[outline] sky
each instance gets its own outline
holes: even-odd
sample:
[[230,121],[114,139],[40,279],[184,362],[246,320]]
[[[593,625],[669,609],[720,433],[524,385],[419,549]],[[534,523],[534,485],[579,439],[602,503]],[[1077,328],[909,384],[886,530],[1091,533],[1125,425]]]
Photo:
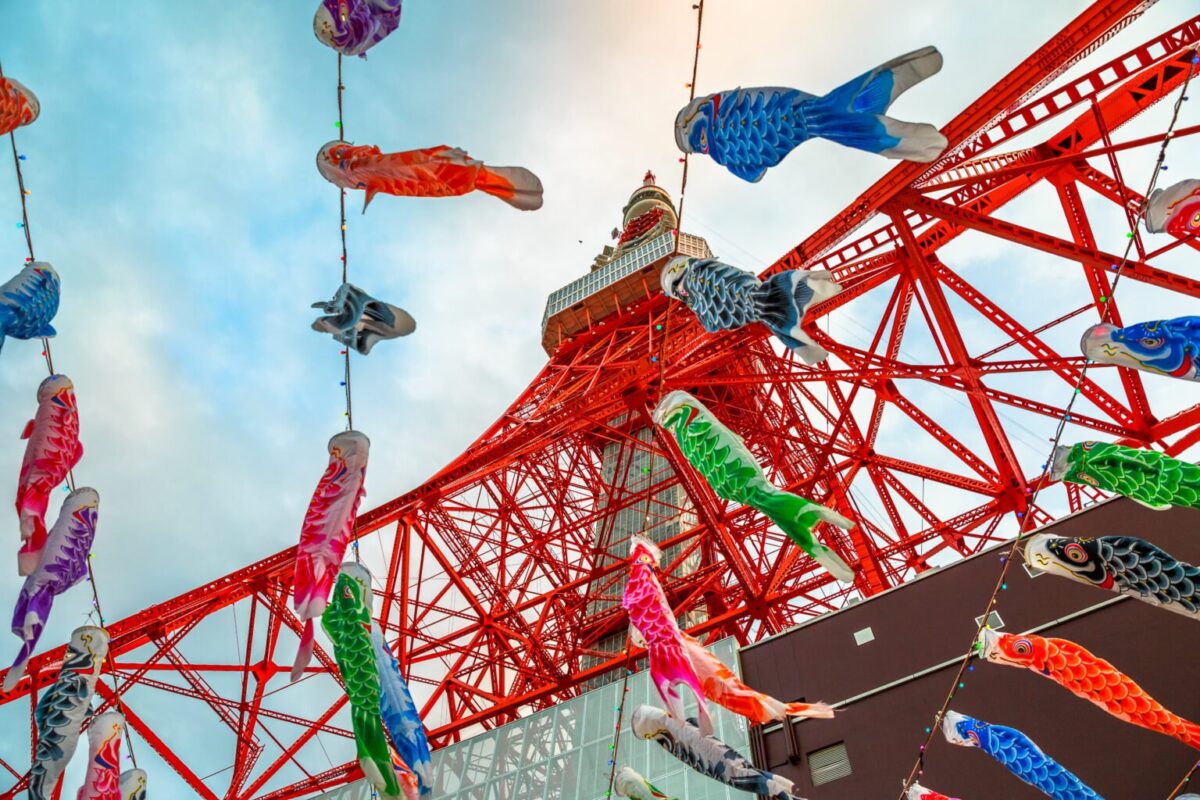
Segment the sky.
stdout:
[[[53,264],[64,282],[54,362],[76,385],[86,451],[76,477],[102,494],[95,564],[105,616],[113,621],[294,544],[305,507],[326,462],[326,441],[343,427],[339,347],[310,329],[313,302],[329,298],[340,281],[337,192],[314,169],[315,152],[336,135],[335,55],[311,34],[311,8],[297,2],[165,3],[140,0],[94,7],[1,0],[0,55],[5,73],[27,84],[41,100],[41,118],[18,133],[37,257]],[[365,215],[349,196],[349,269],[352,282],[414,314],[418,332],[354,360],[355,424],[373,441],[366,509],[411,489],[451,460],[500,414],[544,364],[539,325],[547,294],[586,272],[647,168],[677,194],[680,170],[670,122],[686,100],[694,37],[694,14],[688,1],[409,0],[399,30],[364,59],[345,63],[346,138],[392,151],[449,143],[491,164],[528,166],[545,184],[545,208],[524,214],[482,194],[434,201],[378,197]],[[900,53],[935,43],[945,56],[945,68],[897,102],[894,116],[942,125],[1085,7],[1083,2],[964,3],[957,0],[844,0],[836,4],[708,0],[698,82],[701,93],[741,85],[792,85],[818,94]],[[705,237],[724,260],[761,270],[884,174],[891,162],[818,141],[801,147],[759,184],[744,184],[706,160],[691,169],[683,228]],[[1048,256],[1017,265],[997,245],[966,237],[947,256],[1022,319],[1037,325],[1073,307]],[[18,439],[45,371],[37,342],[8,341],[0,355],[0,434],[8,430],[10,447],[0,449],[0,495],[13,493],[23,448]],[[0,254],[15,273],[25,255],[12,166],[0,166]],[[1184,0],[1163,0],[1102,53],[1114,55],[1191,14]],[[60,643],[91,609],[84,589],[59,599],[43,646]],[[1010,412],[1023,459],[1035,469],[1050,421]],[[831,332],[865,345],[870,306],[830,318]],[[1050,196],[1032,198],[1005,218],[1041,220],[1056,210]],[[1121,220],[1113,209],[1097,208],[1098,234],[1114,249]],[[931,392],[925,407],[949,416],[966,415],[961,399]],[[1133,316],[1175,303],[1132,287]],[[1123,162],[1141,185],[1152,155],[1130,154]],[[22,743],[0,739],[0,755],[20,763]],[[204,753],[196,771],[219,770],[226,755]],[[2,572],[0,597],[15,597],[20,579]],[[1129,130],[1161,130],[1161,108]],[[175,724],[181,742],[191,735],[185,718]]]

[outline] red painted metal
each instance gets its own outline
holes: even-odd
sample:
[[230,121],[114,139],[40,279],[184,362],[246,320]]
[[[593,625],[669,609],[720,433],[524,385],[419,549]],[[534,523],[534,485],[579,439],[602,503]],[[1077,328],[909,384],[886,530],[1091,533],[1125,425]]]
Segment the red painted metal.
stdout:
[[[1200,32],[1196,16],[1066,84],[1046,91],[1051,82],[1135,19],[1148,2],[1099,0],[944,127],[952,146],[936,165],[901,163],[769,269],[831,269],[844,291],[810,311],[809,331],[834,357],[813,368],[782,354],[757,327],[709,336],[659,294],[613,314],[565,342],[506,413],[460,456],[418,488],[362,514],[356,533],[380,541],[377,590],[381,624],[421,699],[437,747],[550,705],[624,662],[596,644],[625,626],[618,605],[625,567],[595,544],[622,512],[676,525],[663,545],[679,545],[664,586],[677,610],[702,612],[693,632],[755,640],[838,606],[853,594],[870,595],[1013,533],[1015,511],[1044,521],[1101,497],[1086,487],[1044,493],[1041,508],[1028,507],[1028,490],[1041,483],[1039,464],[1016,446],[1027,421],[1048,436],[1084,363],[1079,353],[1055,348],[1056,335],[1095,320],[1112,293],[1109,266],[1118,259],[1100,244],[1083,200],[1127,204],[1143,187],[1125,186],[1115,154],[1159,144],[1162,135],[1120,140],[1121,126],[1180,87]],[[198,797],[292,798],[359,778],[356,764],[325,761],[323,742],[351,736],[336,670],[323,649],[301,683],[288,687],[286,673],[300,626],[288,603],[294,552],[291,548],[109,626],[118,687],[106,677],[101,696],[110,705],[120,693],[133,731]],[[852,531],[825,531],[825,536],[859,572],[854,586],[839,586],[755,512],[723,502],[690,470],[667,437],[641,434],[661,390],[692,390],[744,438],[777,482],[836,508],[859,523]],[[1178,453],[1200,441],[1200,404],[1159,419],[1140,375],[1102,367],[1083,383],[1073,431]],[[1017,291],[1003,294],[957,269],[950,244],[963,236],[991,243],[1015,260],[1030,253],[1049,254],[1073,281],[1039,321],[1023,320]],[[1167,238],[1126,266],[1125,277],[1164,292],[1200,297],[1200,281],[1166,265]],[[35,657],[17,691],[0,698],[4,729],[17,731],[34,693],[54,679],[62,656],[62,647]],[[1064,215],[1036,230],[995,214],[1035,185],[1055,198]],[[203,652],[204,622],[227,626],[231,612],[243,622],[237,659],[185,657]],[[210,739],[187,738],[158,703],[163,697],[209,725]],[[653,452],[653,471],[637,490],[620,484],[618,464]],[[1051,120],[1066,127],[1031,147],[1028,131]],[[990,328],[987,343],[976,342],[959,307]],[[1021,376],[1041,378],[1043,389],[1019,390]],[[1025,144],[1009,153],[992,152],[1020,136]],[[854,323],[866,330],[861,342],[849,333]],[[1176,138],[1200,132],[1198,126],[1177,129]],[[216,758],[225,768],[199,775]],[[16,777],[22,765],[0,764]]]

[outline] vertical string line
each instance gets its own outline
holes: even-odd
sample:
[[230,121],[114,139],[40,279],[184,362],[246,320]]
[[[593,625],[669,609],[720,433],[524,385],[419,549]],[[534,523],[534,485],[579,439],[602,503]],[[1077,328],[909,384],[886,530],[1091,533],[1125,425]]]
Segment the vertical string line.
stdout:
[[[997,605],[999,594],[1005,586],[1006,578],[1023,540],[1035,525],[1036,503],[1042,489],[1051,483],[1051,471],[1055,452],[1070,420],[1075,403],[1079,397],[1092,360],[1086,359],[1080,371],[1062,417],[1058,420],[1050,451],[1032,491],[1023,512],[1016,512],[1020,520],[1017,533],[1003,558],[1000,572],[969,647],[960,663],[949,692],[939,709],[919,750],[917,759],[904,782],[900,794],[900,800],[904,800],[908,790],[923,771],[925,753],[937,732],[957,693],[969,663],[975,652],[980,634],[988,625],[988,618]],[[1188,87],[1200,59],[1194,51],[1188,71],[1173,107],[1171,119],[1158,153],[1154,168],[1143,196],[1149,198],[1162,172],[1166,154]],[[1126,245],[1120,261],[1111,267],[1115,273],[1108,297],[1102,299],[1101,323],[1109,322],[1115,303],[1115,293],[1138,238],[1137,226],[1141,215],[1130,216]]]
[[[15,142],[15,130],[9,133],[10,145],[20,198],[22,217],[22,227],[29,255],[28,262],[33,263],[36,259],[29,221],[27,198],[29,194],[26,188],[21,165],[21,157]],[[92,603],[102,629],[107,630],[93,565],[92,553],[89,551],[86,562],[88,579],[92,592]],[[114,660],[107,654],[103,660],[108,667],[113,689],[114,704],[119,713],[124,713]],[[41,337],[42,354],[50,376],[56,375],[49,338]],[[124,729],[124,735],[132,762],[136,769],[137,763],[131,734],[127,725]],[[70,491],[76,491],[76,482],[72,468],[67,475],[67,484]],[[3,78],[3,68],[0,64],[0,78]],[[35,676],[31,674],[30,681],[35,680]],[[36,691],[31,685],[31,695]]]

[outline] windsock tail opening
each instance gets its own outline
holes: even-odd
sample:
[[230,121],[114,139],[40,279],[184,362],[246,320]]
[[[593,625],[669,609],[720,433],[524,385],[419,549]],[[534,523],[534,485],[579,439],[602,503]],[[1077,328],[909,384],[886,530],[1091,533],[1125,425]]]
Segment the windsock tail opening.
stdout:
[[785,534],[839,581],[848,582],[853,580],[854,572],[834,551],[816,539],[812,530],[819,521],[828,522],[844,529],[852,528],[855,523],[836,512],[799,496],[780,490],[762,493],[755,501],[755,505],[783,530]]
[[1178,738],[1187,745],[1195,749],[1200,749],[1200,724],[1187,722]]
[[934,126],[927,123],[912,123],[902,121],[881,114],[877,118],[889,138],[899,141],[895,144],[878,152],[885,157],[922,163],[929,163],[938,158],[948,145],[948,139]]
[[3,684],[3,691],[6,693],[12,692],[25,674],[27,663],[29,658],[32,653],[32,648],[26,645],[22,647],[15,661],[6,674]]
[[784,709],[786,716],[795,716],[809,718],[816,718],[827,719],[834,718],[835,712],[832,706],[824,703],[797,703],[788,703]]
[[835,89],[820,99],[830,103],[836,111],[871,115],[883,114],[900,95],[917,84],[940,71],[944,59],[935,47],[930,46],[902,55],[860,75]]
[[314,621],[310,618],[305,621],[303,631],[290,677],[291,682],[297,681],[303,674],[311,660],[314,648],[315,638]]
[[831,273],[827,271],[816,271],[790,270],[769,277],[755,292],[755,303],[760,319],[788,348],[796,352],[806,363],[815,364],[824,361],[828,356],[828,352],[819,346],[802,328],[806,312],[813,305],[836,295],[841,287],[831,280]]
[[539,178],[529,170],[519,167],[480,167],[476,182],[476,188],[486,193],[497,197],[515,208],[522,210],[537,210],[543,205],[543,186]]
[[32,534],[29,539],[23,542],[17,556],[18,566],[18,575],[25,577],[31,575],[39,566],[47,535],[44,523],[34,517],[34,525]]
[[400,797],[402,793],[394,771],[386,737],[379,721],[377,709],[362,707],[354,707],[351,714],[353,730],[358,750],[359,762],[368,781],[380,792],[394,798]]

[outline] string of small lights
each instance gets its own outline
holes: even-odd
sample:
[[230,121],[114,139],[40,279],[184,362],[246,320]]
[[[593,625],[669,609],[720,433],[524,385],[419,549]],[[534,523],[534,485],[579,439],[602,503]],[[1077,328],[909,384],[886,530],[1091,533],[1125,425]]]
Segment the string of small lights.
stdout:
[[[9,133],[10,147],[17,179],[21,208],[22,220],[18,225],[23,231],[28,253],[26,264],[33,264],[36,260],[34,244],[29,223],[28,202],[31,192],[26,186],[22,164],[28,158],[18,150],[15,130]],[[92,610],[89,617],[94,615],[102,629],[108,630],[97,584],[93,561],[94,555],[90,550],[87,556],[87,580],[92,590]],[[124,713],[114,660],[106,655],[103,661],[109,670],[113,695],[113,703],[117,710]],[[41,341],[42,349],[40,355],[44,361],[50,376],[56,375],[50,339],[43,337]],[[128,749],[128,757],[137,767],[137,761],[131,734],[126,725],[124,735]],[[77,489],[73,469],[68,471],[65,491],[71,492]],[[2,64],[0,66],[0,79],[4,76]],[[30,681],[36,680],[36,676],[30,675]]]
[[[1034,512],[1040,491],[1052,482],[1050,473],[1054,453],[1060,443],[1092,362],[1089,358],[1081,368],[1064,412],[1058,421],[1051,443],[1050,454],[1041,466],[1042,474],[1025,492],[1030,496],[1024,511],[1015,512],[1018,519],[1018,532],[1001,560],[1000,572],[968,649],[961,660],[950,689],[935,716],[932,725],[925,728],[925,738],[918,751],[917,757],[902,787],[899,800],[904,800],[910,787],[924,771],[925,753],[958,692],[966,686],[964,679],[965,673],[973,667],[970,662],[979,648],[979,639],[999,601],[1000,592],[1007,590],[1007,576],[1022,542],[1034,527]],[[1170,122],[1161,144],[1154,168],[1143,196],[1149,198],[1162,172],[1166,170],[1165,158],[1183,103],[1187,98],[1187,90],[1200,58],[1194,54],[1173,108]],[[1129,217],[1130,230],[1126,232],[1126,245],[1120,261],[1109,266],[1114,275],[1108,294],[1100,297],[1102,323],[1107,323],[1112,315],[1115,293],[1132,251],[1140,245],[1138,226],[1139,214]]]

